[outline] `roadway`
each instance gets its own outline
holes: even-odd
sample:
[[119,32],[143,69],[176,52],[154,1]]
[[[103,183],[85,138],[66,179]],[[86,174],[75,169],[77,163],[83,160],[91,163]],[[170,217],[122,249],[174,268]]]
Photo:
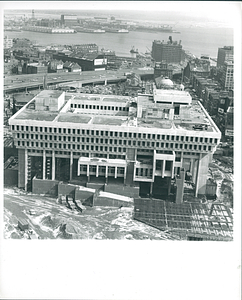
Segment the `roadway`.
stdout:
[[[103,83],[104,81],[111,82],[116,82],[126,79],[126,73],[134,72],[140,75],[151,75],[155,72],[152,70],[141,70],[126,69],[111,71],[84,71],[80,73],[71,72],[65,73],[46,73],[46,81],[47,85],[51,85],[74,81],[78,81],[83,84],[98,83]],[[39,88],[43,87],[44,79],[45,74],[28,74],[5,76],[4,79],[4,92],[12,92],[21,90],[26,89]]]

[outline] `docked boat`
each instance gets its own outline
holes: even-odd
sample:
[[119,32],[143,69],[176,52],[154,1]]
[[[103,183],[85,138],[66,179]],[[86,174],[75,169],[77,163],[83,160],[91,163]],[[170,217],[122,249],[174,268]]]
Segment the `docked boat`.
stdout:
[[106,32],[113,33],[129,33],[129,30],[125,29],[106,29],[105,28]]
[[101,33],[105,33],[105,30],[103,29],[93,29],[89,28],[75,27],[75,29],[77,32],[90,33],[98,33],[96,34]]

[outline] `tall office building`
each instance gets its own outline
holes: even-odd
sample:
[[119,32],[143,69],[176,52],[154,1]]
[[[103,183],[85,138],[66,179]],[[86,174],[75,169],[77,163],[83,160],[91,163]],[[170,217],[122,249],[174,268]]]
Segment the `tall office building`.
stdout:
[[223,89],[227,91],[229,90],[233,90],[234,88],[234,65],[233,61],[226,61],[223,66],[222,73],[221,82]]
[[217,67],[223,67],[225,61],[228,61],[233,60],[234,56],[234,47],[232,46],[225,46],[222,48],[218,48],[217,63]]
[[136,98],[123,96],[67,93],[58,91],[45,90],[41,92],[13,116],[9,120],[14,139],[14,143],[18,150],[19,168],[18,187],[26,189],[35,178],[41,179],[39,184],[43,185],[56,181],[86,180],[88,182],[99,180],[107,184],[111,183],[123,186],[137,186],[141,189],[145,186],[153,193],[158,193],[164,187],[170,187],[171,181],[182,172],[189,172],[195,185],[195,194],[205,194],[208,168],[211,156],[220,140],[221,133],[199,101],[194,104],[188,92],[175,90],[159,90],[154,87],[154,95],[141,95]]
[[183,52],[181,42],[181,40],[178,44],[176,41],[172,41],[172,37],[170,35],[168,43],[166,43],[163,41],[157,40],[153,41],[152,48],[152,56],[155,61],[158,62],[175,63],[180,63],[183,59]]

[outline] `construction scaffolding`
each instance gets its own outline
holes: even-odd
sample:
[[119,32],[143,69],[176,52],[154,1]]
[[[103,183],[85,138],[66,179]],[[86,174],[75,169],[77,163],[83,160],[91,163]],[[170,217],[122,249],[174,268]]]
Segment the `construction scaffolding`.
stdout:
[[134,219],[161,230],[164,231],[176,234],[182,239],[191,240],[203,240],[226,241],[233,241],[233,217],[229,208],[222,203],[218,203],[216,202],[203,204],[198,202],[178,204],[156,199],[143,199],[139,198],[134,200]]

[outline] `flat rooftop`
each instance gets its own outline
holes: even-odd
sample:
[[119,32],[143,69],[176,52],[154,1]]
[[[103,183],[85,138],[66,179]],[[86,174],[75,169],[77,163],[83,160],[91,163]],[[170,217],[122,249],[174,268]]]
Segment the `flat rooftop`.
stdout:
[[43,98],[48,97],[55,98],[59,98],[59,97],[63,92],[64,91],[52,90],[45,90],[41,91],[38,95],[37,94],[35,98]]
[[[75,96],[73,96],[73,100],[78,101],[95,101],[106,102],[127,103],[132,98],[125,96],[104,95],[96,94],[71,94]],[[66,96],[70,95],[68,94],[70,93],[66,93]]]
[[[35,99],[39,98],[50,97],[57,98],[64,92],[48,90],[43,91],[34,98],[11,118],[11,120],[24,120],[53,122],[53,126],[59,127],[62,123],[85,124],[130,127],[164,129],[183,130],[207,132],[220,132],[208,114],[199,101],[192,101],[191,105],[181,104],[179,110],[179,114],[174,113],[172,117],[169,116],[169,110],[174,108],[172,104],[164,103],[154,103],[149,96],[138,96],[138,100],[130,97],[124,96],[104,95],[68,93],[65,94],[65,101],[62,107],[57,111],[39,111],[35,110]],[[120,103],[122,107],[127,106],[137,100],[137,105],[142,107],[142,114],[139,118],[128,116],[128,111],[125,111],[126,116],[122,110],[98,110],[96,103],[102,105],[106,102],[110,102],[110,106]],[[89,103],[96,106],[88,109],[71,108],[72,103],[82,102],[84,100],[95,101],[95,104]],[[163,94],[181,95],[180,91],[168,90],[164,90]],[[136,108],[131,106],[129,110],[131,114]]]

